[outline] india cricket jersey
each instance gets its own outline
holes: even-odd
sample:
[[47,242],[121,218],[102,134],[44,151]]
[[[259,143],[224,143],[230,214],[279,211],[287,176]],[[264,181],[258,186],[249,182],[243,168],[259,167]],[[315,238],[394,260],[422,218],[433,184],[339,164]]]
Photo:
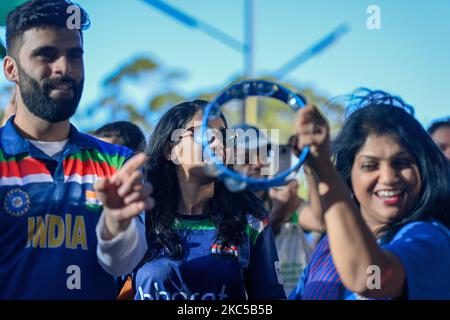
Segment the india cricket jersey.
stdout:
[[184,257],[178,261],[163,255],[156,259],[147,262],[134,273],[133,280],[135,299],[140,300],[222,300],[267,299],[281,299],[285,298],[279,262],[272,232],[267,220],[261,220],[249,215],[245,239],[241,245],[224,247],[217,240],[217,230],[210,218],[206,215],[192,216],[178,215],[174,227],[177,231],[184,249]]
[[[436,221],[416,221],[403,226],[396,234],[391,241],[384,243],[381,239],[379,243],[382,249],[390,251],[400,260],[404,269],[406,278],[406,287],[405,298],[410,300],[445,299],[450,299],[450,230],[443,225]],[[301,276],[297,288],[290,294],[289,299],[316,300],[360,300],[365,298],[345,288],[341,281],[333,261],[327,236],[325,236],[317,246],[311,260]],[[368,275],[375,275],[371,278],[376,279],[376,268],[368,269]]]
[[12,118],[0,131],[0,299],[114,299],[117,293],[116,279],[106,273],[97,262],[96,252],[97,242],[95,228],[101,213],[102,207],[93,189],[94,182],[99,178],[112,176],[132,154],[127,148],[105,143],[90,136],[79,133],[72,125],[68,141],[59,159],[51,158],[20,135],[14,127]]

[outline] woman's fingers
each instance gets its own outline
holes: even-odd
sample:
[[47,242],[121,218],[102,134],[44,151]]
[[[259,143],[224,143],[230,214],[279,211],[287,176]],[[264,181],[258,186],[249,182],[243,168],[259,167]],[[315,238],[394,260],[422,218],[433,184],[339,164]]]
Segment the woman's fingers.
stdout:
[[300,110],[297,118],[296,123],[295,131],[298,137],[297,142],[299,148],[303,148],[307,145],[319,145],[325,142],[324,140],[328,137],[328,125],[325,119],[319,111],[318,109],[311,105],[309,105],[304,108]]
[[122,184],[122,181],[125,179],[135,171],[136,171],[140,170],[145,164],[147,160],[148,162],[148,157],[143,153],[139,153],[130,159],[116,172],[111,179],[111,182],[119,184]]
[[133,191],[135,187],[138,187],[143,184],[143,176],[141,172],[139,171],[135,171],[133,172],[132,172],[127,176],[122,179],[122,182],[117,192],[119,197],[123,198]]
[[127,205],[133,202],[135,202],[147,199],[151,194],[153,189],[152,188],[150,184],[145,184],[142,189],[138,191],[135,191],[131,193],[124,198],[124,204]]
[[119,221],[125,221],[137,216],[146,209],[147,203],[146,205],[146,201],[138,201],[140,202],[135,202],[130,204],[126,206],[118,212],[117,213],[116,219]]
[[94,183],[94,190],[98,193],[102,193],[106,192],[107,180],[106,178],[102,178],[98,180]]
[[295,133],[297,137],[297,149],[301,150],[307,146],[311,147],[310,148],[309,156],[306,162],[314,167],[318,165],[326,164],[330,160],[329,135],[329,128],[327,120],[317,108],[312,105],[309,105],[299,111],[295,124]]
[[108,191],[109,191],[111,187],[111,183],[109,178],[103,178],[96,181],[93,187],[95,192],[96,192],[96,196],[102,203],[106,203],[108,200]]

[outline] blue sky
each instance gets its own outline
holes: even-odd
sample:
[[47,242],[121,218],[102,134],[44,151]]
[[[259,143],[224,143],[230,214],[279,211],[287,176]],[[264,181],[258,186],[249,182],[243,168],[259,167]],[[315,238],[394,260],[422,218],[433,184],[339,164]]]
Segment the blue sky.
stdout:
[[[256,76],[267,75],[278,68],[298,53],[307,48],[344,21],[350,25],[351,31],[328,50],[291,72],[286,78],[299,83],[311,85],[321,92],[331,97],[346,94],[359,87],[379,88],[401,96],[415,107],[417,117],[424,125],[428,125],[432,119],[449,115],[450,69],[450,0],[370,0],[255,0],[256,6],[255,41],[255,62]],[[178,88],[188,95],[210,88],[224,88],[230,80],[242,71],[243,59],[241,55],[197,30],[186,27],[140,0],[77,0],[89,13],[93,24],[85,34],[86,83],[81,108],[96,101],[101,89],[101,82],[110,72],[130,58],[142,54],[150,56],[166,66],[184,71],[187,75]],[[237,39],[243,40],[243,0],[165,0],[170,4],[224,31]],[[381,30],[368,30],[366,26],[367,15],[366,10],[369,5],[378,5],[381,10]],[[0,82],[6,81],[2,73]]]

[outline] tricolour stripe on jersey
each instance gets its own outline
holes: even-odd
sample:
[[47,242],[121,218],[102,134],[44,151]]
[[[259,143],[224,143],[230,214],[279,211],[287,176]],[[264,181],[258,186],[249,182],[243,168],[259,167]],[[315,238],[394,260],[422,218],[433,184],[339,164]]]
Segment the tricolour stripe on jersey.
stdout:
[[2,177],[13,177],[20,178],[31,175],[40,174],[46,174],[50,175],[49,171],[43,163],[36,159],[34,159],[28,156],[19,158],[14,157],[6,158],[3,155],[0,150],[0,171]]
[[102,178],[96,175],[84,175],[72,174],[74,175],[66,176],[64,178],[64,182],[67,183],[89,184],[94,184],[97,180]]
[[33,175],[29,175],[22,177],[0,177],[0,186],[23,186],[28,184],[37,183],[52,183],[53,179],[51,175],[45,174],[31,174]]
[[64,160],[64,172],[65,176],[68,176],[76,174],[79,175],[91,175],[95,174],[101,177],[107,176],[108,177],[112,176],[117,170],[117,169],[111,166],[106,163],[99,163],[91,160],[81,161],[77,159]]
[[115,154],[110,154],[99,151],[95,149],[89,150],[83,150],[79,152],[73,154],[68,157],[65,161],[76,160],[83,162],[90,160],[97,163],[105,164],[117,170],[119,168],[122,166],[126,159],[126,157],[117,153]]

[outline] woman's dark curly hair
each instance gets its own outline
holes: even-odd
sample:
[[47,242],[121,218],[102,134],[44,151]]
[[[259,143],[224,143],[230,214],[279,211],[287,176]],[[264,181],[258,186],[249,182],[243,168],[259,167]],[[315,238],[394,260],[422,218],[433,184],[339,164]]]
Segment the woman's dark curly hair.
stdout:
[[450,171],[448,162],[419,122],[414,118],[414,109],[400,98],[381,91],[373,91],[366,89],[359,89],[351,98],[351,103],[347,110],[344,126],[333,143],[333,152],[337,169],[345,180],[348,186],[352,191],[351,172],[356,154],[361,148],[370,134],[381,135],[389,135],[401,145],[414,157],[419,169],[422,186],[421,191],[412,210],[399,218],[383,230],[391,234],[399,228],[413,221],[435,219],[448,226],[450,219]]
[[[197,112],[205,108],[208,102],[200,99],[176,105],[166,112],[161,119],[152,134],[146,149],[146,153],[150,158],[145,168],[145,178],[152,183],[154,190],[155,207],[146,213],[145,219],[148,245],[152,250],[148,252],[146,260],[157,258],[162,253],[176,259],[184,257],[184,251],[177,233],[173,228],[180,199],[180,191],[176,171],[176,165],[166,157],[174,145],[171,140],[172,134],[175,130],[184,128]],[[228,190],[221,181],[214,181],[214,195],[212,201],[211,218],[218,232],[217,240],[226,245],[238,245],[242,243],[247,223],[247,214],[251,214],[258,218],[263,218],[266,214],[262,201],[249,191],[234,193]],[[222,114],[222,119],[227,127],[226,120]]]

